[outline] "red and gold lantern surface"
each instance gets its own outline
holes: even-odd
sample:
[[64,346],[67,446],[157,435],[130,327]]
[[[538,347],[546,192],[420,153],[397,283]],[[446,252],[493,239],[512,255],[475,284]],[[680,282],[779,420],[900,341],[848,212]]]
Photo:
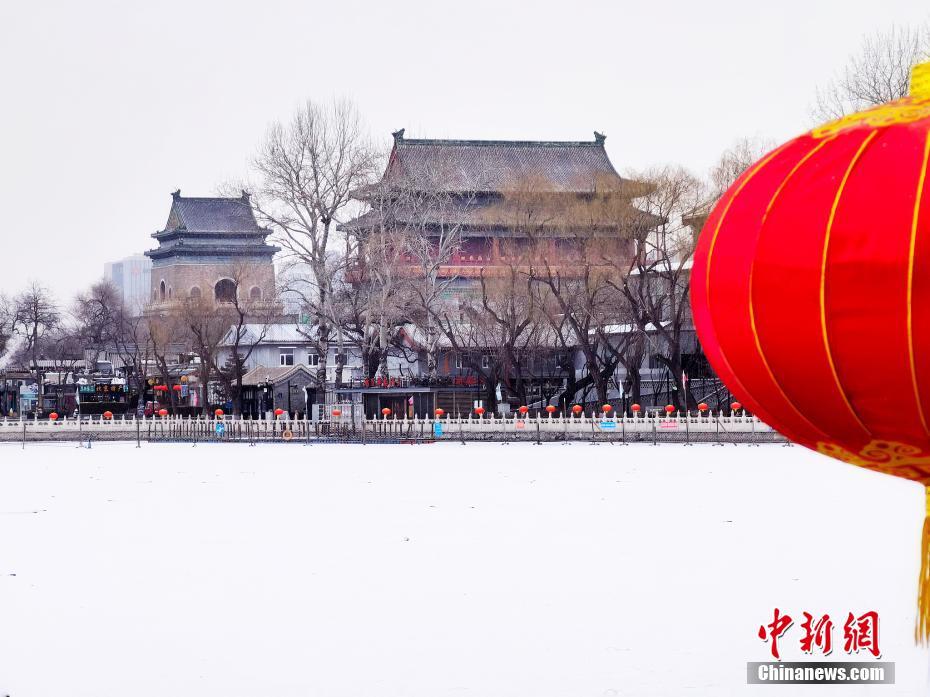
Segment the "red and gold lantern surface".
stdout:
[[[730,390],[754,413],[794,441],[845,462],[930,485],[930,149],[930,65],[915,67],[910,97],[841,118],[783,144],[749,168],[721,198],[704,226],[695,251],[690,289],[695,326],[708,360]],[[918,603],[917,638],[930,639],[930,487],[924,525]]]
[[[793,440],[843,461],[930,484],[930,121],[930,86],[912,96],[831,122],[782,145],[747,170],[723,196],[704,226],[695,254],[691,285],[693,319],[709,361],[728,387],[754,413]],[[923,70],[930,74],[930,64],[915,69],[915,88]]]

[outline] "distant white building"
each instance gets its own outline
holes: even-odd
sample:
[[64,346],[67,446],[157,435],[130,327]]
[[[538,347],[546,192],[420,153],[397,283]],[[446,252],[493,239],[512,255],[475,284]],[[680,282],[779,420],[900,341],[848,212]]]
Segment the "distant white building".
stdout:
[[140,313],[147,302],[150,293],[152,260],[141,254],[130,256],[118,261],[106,263],[104,269],[104,277],[120,291],[124,303],[131,311]]

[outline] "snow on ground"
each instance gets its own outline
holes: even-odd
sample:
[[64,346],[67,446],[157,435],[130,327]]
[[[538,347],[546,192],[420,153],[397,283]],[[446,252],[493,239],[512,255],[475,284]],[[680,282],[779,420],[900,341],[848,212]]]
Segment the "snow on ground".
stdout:
[[[837,463],[797,447],[442,444],[418,446],[188,445],[100,443],[89,450],[67,445],[0,445],[0,693],[11,697],[165,695],[601,697],[611,695],[875,694],[924,695],[928,685],[928,653],[912,646],[917,547],[925,499],[920,486]],[[895,687],[747,687],[745,662],[768,660],[769,647],[755,636],[776,605],[798,619],[782,643],[782,659],[798,661],[801,611],[838,618],[833,659],[842,661],[842,624],[848,611],[879,610],[882,657],[898,666]]]

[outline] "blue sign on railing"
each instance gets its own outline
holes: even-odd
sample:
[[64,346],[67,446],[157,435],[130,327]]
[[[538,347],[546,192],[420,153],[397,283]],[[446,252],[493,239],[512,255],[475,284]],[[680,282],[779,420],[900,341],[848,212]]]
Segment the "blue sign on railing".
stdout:
[[441,422],[435,421],[433,424],[433,433],[435,437],[441,437],[443,434],[443,427]]

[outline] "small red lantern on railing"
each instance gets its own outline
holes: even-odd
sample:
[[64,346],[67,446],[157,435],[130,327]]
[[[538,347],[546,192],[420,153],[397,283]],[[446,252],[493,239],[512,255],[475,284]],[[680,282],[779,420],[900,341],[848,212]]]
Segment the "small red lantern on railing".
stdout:
[[391,409],[387,407],[383,407],[381,411],[382,415],[385,417],[389,416],[391,413]]
[[103,414],[103,418],[106,420],[111,420],[113,417],[113,413],[110,411],[105,411]]
[[697,405],[698,410],[701,412],[706,412],[709,408],[708,404],[704,402],[702,402]]
[[177,384],[173,386],[173,390],[176,392],[181,392],[182,388],[183,387],[179,384]]
[[152,388],[156,391],[163,392],[167,391],[168,389],[167,385],[157,385]]
[[437,408],[436,410],[435,408],[435,413],[436,417],[440,418],[444,415],[445,411],[441,408]]
[[524,415],[528,413],[529,409],[527,406],[520,406],[518,410],[521,414],[525,414]]
[[217,418],[220,418],[224,416],[224,410],[217,408],[214,413]]
[[633,403],[630,408],[631,408],[631,411],[635,414],[641,411],[642,408],[640,404],[636,403]]
[[474,410],[476,414],[480,417],[485,413],[485,408],[481,406],[477,406]]
[[580,404],[576,404],[572,406],[572,412],[577,415],[579,415],[583,412],[583,408]]
[[665,409],[666,413],[670,415],[676,411],[676,407],[673,405],[669,404],[665,406]]
[[49,414],[49,420],[53,422],[57,420],[59,415],[55,412],[53,412]]
[[602,411],[606,414],[608,414],[614,408],[609,404],[604,404],[601,408]]
[[158,415],[161,417],[166,417],[168,414],[168,410],[163,408],[158,411]]
[[338,417],[342,415],[342,411],[338,408],[334,408],[331,413],[333,417]]
[[557,408],[553,405],[547,405],[545,408],[546,412],[548,412],[550,416],[554,413],[556,412]]
[[739,401],[735,401],[730,405],[732,411],[739,411],[742,409],[742,405]]
[[285,412],[282,408],[276,408],[274,411],[275,416],[280,418]]

